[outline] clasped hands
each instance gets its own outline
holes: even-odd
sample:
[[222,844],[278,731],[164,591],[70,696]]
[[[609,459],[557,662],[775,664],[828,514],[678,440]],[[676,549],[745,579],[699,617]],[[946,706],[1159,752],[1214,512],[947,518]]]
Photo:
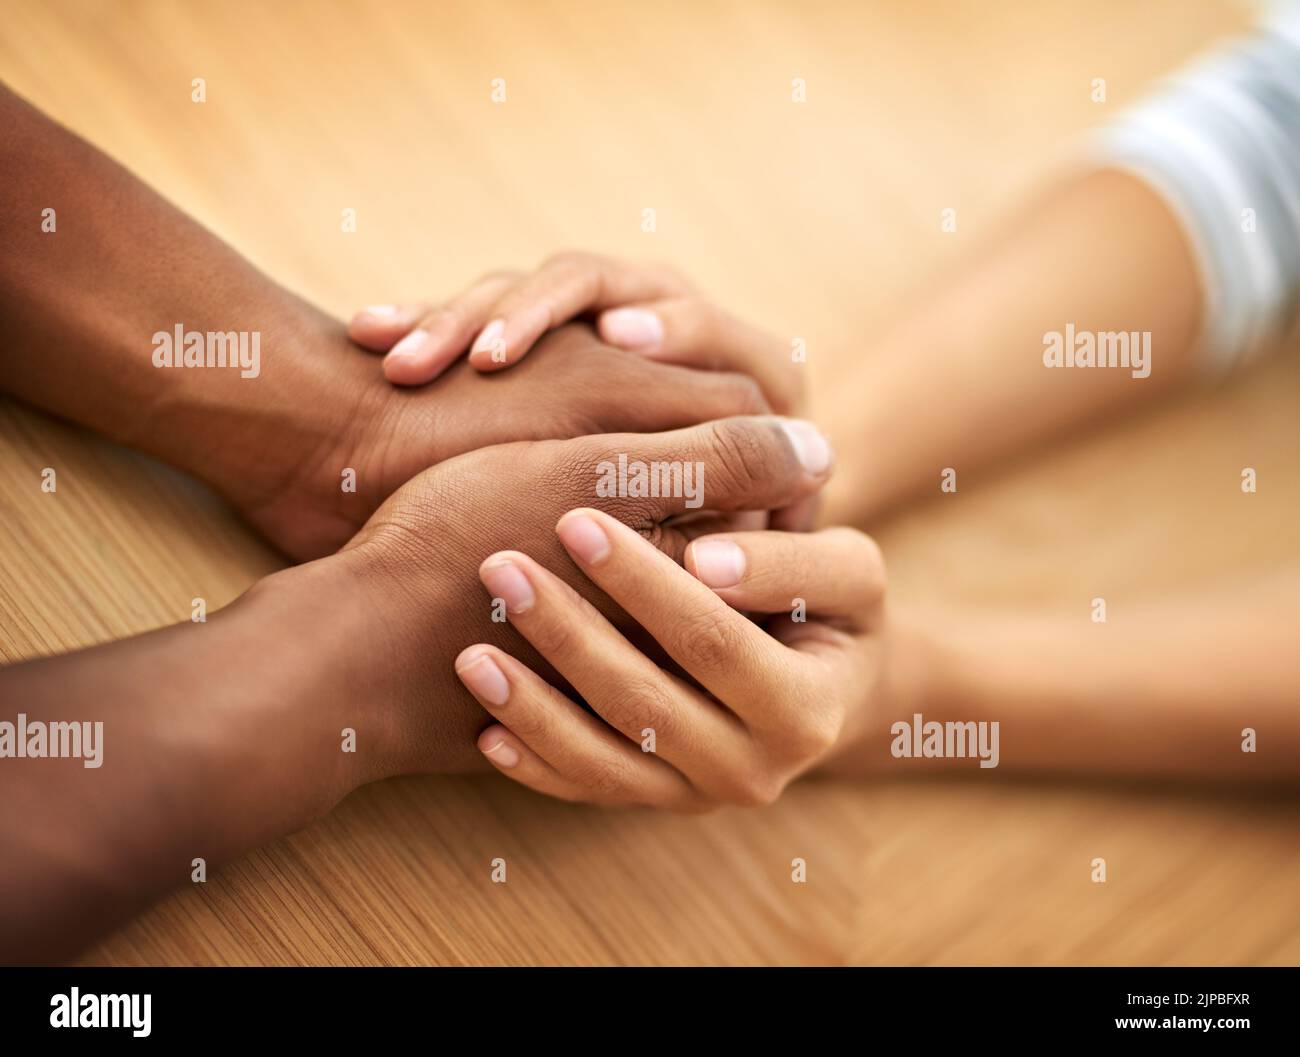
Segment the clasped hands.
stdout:
[[[341,546],[339,553],[271,577],[249,593],[250,605],[278,592],[301,602],[278,607],[276,621],[330,646],[332,676],[316,683],[330,702],[310,704],[311,722],[334,722],[357,731],[358,751],[336,768],[331,801],[362,782],[393,774],[468,769],[482,755],[503,773],[541,792],[568,799],[700,810],[722,803],[768,803],[794,778],[866,732],[881,671],[883,564],[872,541],[850,528],[808,533],[815,494],[833,470],[830,446],[813,425],[794,417],[804,408],[801,372],[785,344],[724,314],[670,273],[566,254],[529,276],[493,275],[440,307],[392,306],[365,309],[349,325],[351,341],[383,356],[381,384],[367,384],[350,420],[285,478],[238,501],[251,521],[289,553],[307,559]],[[703,469],[703,510],[693,511],[683,495],[599,494],[597,467],[620,459]],[[306,615],[334,613],[348,609],[333,638]],[[355,493],[338,488],[344,466],[355,471]],[[592,317],[601,342],[572,318]]]

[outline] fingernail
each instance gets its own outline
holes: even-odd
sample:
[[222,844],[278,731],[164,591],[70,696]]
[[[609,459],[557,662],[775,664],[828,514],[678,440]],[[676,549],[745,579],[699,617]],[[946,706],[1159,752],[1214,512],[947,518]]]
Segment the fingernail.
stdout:
[[410,332],[394,345],[385,358],[394,361],[411,361],[417,358],[418,353],[424,348],[428,341],[429,337],[428,333],[420,328]]
[[565,515],[557,525],[556,530],[563,545],[578,560],[587,564],[595,564],[603,560],[610,552],[609,540],[603,528],[592,518],[583,514]]
[[522,613],[531,608],[535,599],[534,591],[528,579],[519,567],[507,559],[482,567],[480,574],[483,581],[493,596],[501,598],[505,602],[508,613]]
[[638,308],[622,308],[608,311],[601,315],[599,325],[601,337],[610,344],[629,349],[645,348],[659,345],[663,341],[664,329],[660,316],[651,310]]
[[480,745],[480,750],[498,765],[505,768],[513,768],[520,760],[519,753],[502,737],[490,746]]
[[359,315],[368,315],[380,319],[388,319],[397,315],[399,311],[398,305],[372,305],[364,307],[360,312]]
[[712,588],[725,588],[735,586],[743,578],[746,564],[743,550],[734,542],[723,540],[699,540],[691,543],[691,558],[698,580]]
[[490,322],[483,328],[471,349],[471,355],[487,351],[492,353],[492,357],[495,362],[500,354],[504,354],[504,346],[501,342],[505,327],[505,320],[498,319]]
[[475,695],[493,705],[503,705],[509,697],[509,683],[500,668],[488,653],[482,653],[465,665],[456,669],[457,675],[462,681]]
[[827,471],[832,463],[833,455],[829,443],[817,428],[806,421],[795,419],[781,419],[781,425],[794,446],[797,456],[805,471],[812,476],[819,476]]

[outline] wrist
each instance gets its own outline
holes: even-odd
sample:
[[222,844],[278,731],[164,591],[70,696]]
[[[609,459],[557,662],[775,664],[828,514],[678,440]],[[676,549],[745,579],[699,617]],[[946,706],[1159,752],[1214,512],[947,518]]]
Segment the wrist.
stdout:
[[[135,445],[148,450],[166,437],[166,450],[155,452],[208,483],[241,511],[248,521],[292,558],[304,560],[332,552],[361,527],[387,492],[368,463],[377,424],[382,423],[393,388],[383,381],[374,359],[351,344],[341,324],[303,303],[276,306],[274,321],[261,332],[261,365],[257,377],[242,378],[238,372],[165,371],[159,413],[149,418]],[[354,470],[357,487],[344,490],[344,470]]]
[[[273,321],[261,327],[261,365],[257,377],[245,378],[231,371],[216,378],[180,379],[205,383],[191,386],[193,405],[180,400],[177,412],[189,420],[189,433],[196,422],[231,443],[213,447],[210,437],[203,439],[188,468],[208,478],[226,493],[245,499],[281,490],[306,473],[323,454],[332,438],[351,423],[359,394],[350,349],[341,324],[304,304],[289,311],[277,307]],[[186,428],[186,422],[175,422],[178,433]]]
[[977,725],[997,720],[1026,673],[1017,666],[1018,651],[1008,645],[1023,641],[1018,635],[1006,635],[1002,618],[985,615],[978,618],[958,610],[928,608],[907,613],[900,619],[894,651],[884,677],[886,710],[878,743],[871,747],[870,754],[874,772],[897,774],[900,763],[909,771],[919,766],[928,771],[955,765],[946,756],[930,757],[912,746],[910,757],[901,761],[894,756],[894,724],[902,723],[915,732],[919,723]]
[[300,825],[325,812],[358,786],[396,773],[392,766],[393,738],[384,720],[389,689],[382,678],[391,661],[381,646],[382,630],[372,618],[367,591],[355,562],[344,554],[285,569],[262,579],[217,618],[230,620],[231,656],[239,658],[241,680],[254,707],[248,712],[227,710],[226,742],[239,745],[246,763],[265,790],[268,785]]
[[878,676],[868,689],[856,722],[847,728],[838,747],[825,766],[829,773],[861,775],[883,774],[890,759],[891,726],[900,720],[910,723],[914,714],[932,708],[947,692],[943,687],[954,675],[940,628],[945,623],[934,615],[905,611],[891,611],[880,635],[879,645]]
[[301,652],[315,665],[328,705],[329,725],[336,735],[344,726],[356,732],[355,752],[345,756],[336,786],[342,795],[364,782],[403,774],[480,772],[485,766],[474,742],[487,716],[455,676],[453,659],[472,639],[474,621],[467,619],[468,597],[476,599],[482,589],[467,569],[464,578],[431,549],[429,541],[443,535],[435,522],[413,529],[379,515],[336,555],[283,571],[258,586],[268,594],[273,587],[285,598],[276,605],[309,615],[309,623],[298,632]]

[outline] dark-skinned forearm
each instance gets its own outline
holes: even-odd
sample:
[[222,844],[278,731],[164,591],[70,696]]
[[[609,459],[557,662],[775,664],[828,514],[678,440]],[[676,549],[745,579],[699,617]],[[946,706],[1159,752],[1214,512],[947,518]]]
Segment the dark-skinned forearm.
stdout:
[[[51,960],[65,955],[172,886],[191,882],[196,858],[210,870],[234,855],[301,827],[356,785],[381,775],[385,757],[375,730],[356,711],[366,696],[349,683],[360,667],[348,651],[365,639],[357,606],[330,606],[329,599],[352,594],[338,579],[347,561],[330,559],[272,576],[207,622],[180,625],[109,645],[0,669],[0,721],[31,730],[57,723],[102,723],[100,736],[80,742],[83,758],[52,757],[53,736],[42,755],[0,759],[0,961]],[[359,727],[360,752],[344,753],[342,730]]]
[[[246,508],[279,489],[354,416],[366,366],[364,354],[327,355],[348,347],[341,325],[283,288],[102,153],[0,87],[0,239],[0,390],[197,474]],[[156,368],[153,335],[179,326],[189,331],[258,333],[260,360],[257,377],[243,377],[238,367]],[[54,209],[53,230],[43,230],[45,209]]]

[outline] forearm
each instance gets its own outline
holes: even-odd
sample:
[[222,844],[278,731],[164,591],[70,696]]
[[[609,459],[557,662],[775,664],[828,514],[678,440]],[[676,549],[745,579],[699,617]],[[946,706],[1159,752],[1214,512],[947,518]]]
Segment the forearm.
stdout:
[[[893,758],[889,725],[921,714],[925,722],[999,722],[999,771],[1277,784],[1300,782],[1300,661],[1294,649],[1294,629],[1300,616],[1300,574],[1264,586],[1221,594],[1208,593],[1111,614],[1107,623],[1092,623],[1089,613],[1068,616],[1036,613],[929,613],[900,617],[887,711],[855,759],[873,772],[894,774],[918,767],[965,768],[971,760]],[[1256,752],[1243,751],[1248,729],[1255,732]]]
[[[918,292],[909,308],[837,391],[825,417],[835,441],[838,465],[827,496],[827,522],[862,524],[897,502],[917,495],[938,493],[942,470],[955,469],[959,491],[989,463],[1167,391],[1191,375],[1200,308],[1198,283],[1189,248],[1172,214],[1157,196],[1139,181],[1115,172],[1100,172],[1050,191],[1023,214],[973,248],[952,271]],[[1124,367],[1051,369],[1044,364],[1045,334],[1150,332],[1150,375],[1142,378]]]
[[[317,562],[273,577],[204,623],[186,624],[97,648],[0,670],[0,720],[13,728],[0,773],[0,960],[48,960],[65,954],[172,886],[191,881],[194,859],[203,859],[208,869],[256,845],[299,828],[354,786],[381,771],[376,739],[354,710],[364,697],[349,685],[354,667],[342,662],[365,634],[348,615],[356,607],[320,604],[319,591],[339,570]],[[341,731],[347,725],[362,727],[360,753],[343,753]],[[54,735],[53,723],[80,723],[82,736]],[[54,756],[81,748],[81,757]],[[17,746],[19,724],[28,736]]]
[[[953,273],[923,290],[852,378],[841,380],[830,420],[836,427],[841,463],[829,506],[833,521],[862,521],[909,495],[932,492],[943,469],[957,470],[959,485],[992,460],[1072,430],[1175,386],[1198,367],[1219,371],[1281,344],[1300,321],[1300,214],[1294,194],[1300,167],[1292,132],[1300,115],[1300,10],[1285,5],[1267,19],[1262,31],[1183,73],[1151,98],[1099,131],[1093,154],[1100,171],[1056,187],[971,251]],[[1150,376],[1142,379],[1123,367],[1047,367],[1044,358],[1046,336],[1093,334],[1100,359],[1100,334],[1150,334]]]
[[[349,348],[340,325],[280,286],[103,154],[0,87],[0,233],[7,249],[0,257],[0,390],[198,474],[244,507],[281,488],[307,457],[352,420],[363,376],[371,381],[363,353],[331,354]],[[203,349],[205,366],[155,366],[163,348],[154,335],[174,336],[176,328],[201,335],[244,335],[244,363],[222,337]],[[235,364],[210,367],[223,348]],[[171,350],[173,361],[186,358],[184,344]]]

